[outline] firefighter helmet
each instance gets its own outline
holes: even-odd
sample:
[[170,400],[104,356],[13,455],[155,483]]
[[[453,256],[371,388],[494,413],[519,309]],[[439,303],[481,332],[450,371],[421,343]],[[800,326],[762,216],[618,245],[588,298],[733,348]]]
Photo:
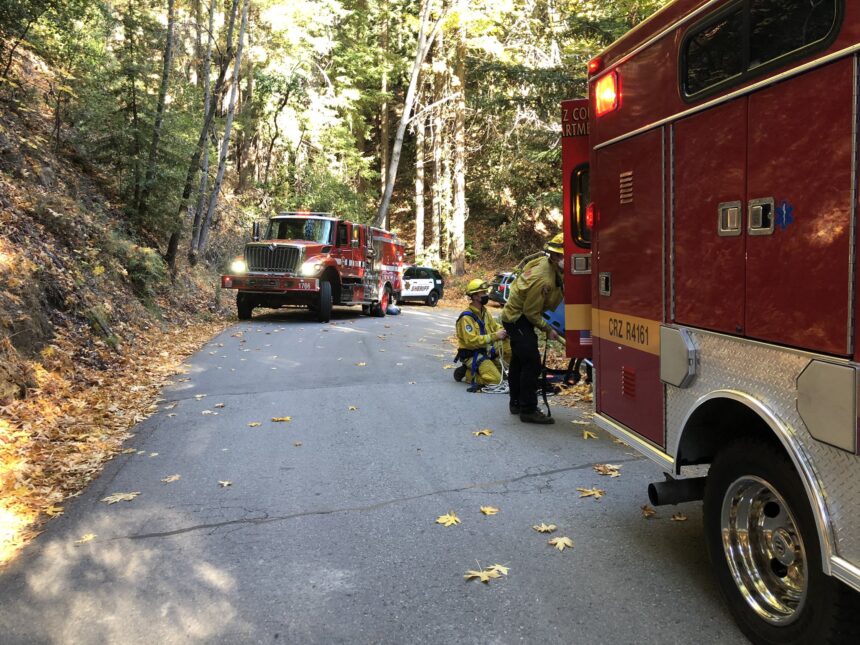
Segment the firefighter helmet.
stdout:
[[559,233],[550,240],[545,244],[544,251],[560,254],[564,254],[564,238],[563,233]]
[[489,285],[483,280],[479,278],[475,278],[469,282],[466,288],[465,292],[468,297],[476,293],[489,290]]

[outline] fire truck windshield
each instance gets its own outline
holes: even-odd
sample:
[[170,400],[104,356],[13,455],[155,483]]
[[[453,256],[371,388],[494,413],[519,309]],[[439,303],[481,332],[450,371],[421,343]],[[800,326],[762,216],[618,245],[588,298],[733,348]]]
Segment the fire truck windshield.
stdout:
[[330,244],[332,239],[332,233],[334,229],[334,222],[330,220],[307,218],[309,219],[291,218],[289,219],[274,219],[269,222],[269,226],[265,236],[267,240],[281,239],[302,240],[326,244]]

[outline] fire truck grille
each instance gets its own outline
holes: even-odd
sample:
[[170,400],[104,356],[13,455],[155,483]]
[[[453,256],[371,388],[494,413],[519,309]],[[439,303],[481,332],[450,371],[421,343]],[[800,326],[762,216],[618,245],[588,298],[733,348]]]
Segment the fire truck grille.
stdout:
[[245,250],[245,260],[249,271],[264,272],[297,272],[300,259],[300,249],[291,246],[271,245],[264,246],[248,246]]

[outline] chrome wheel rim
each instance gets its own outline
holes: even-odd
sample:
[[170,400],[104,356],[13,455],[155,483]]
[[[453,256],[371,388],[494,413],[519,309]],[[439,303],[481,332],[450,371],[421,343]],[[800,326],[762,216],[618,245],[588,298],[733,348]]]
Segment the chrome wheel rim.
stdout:
[[723,549],[734,581],[747,603],[758,616],[772,625],[785,626],[797,618],[806,600],[808,585],[808,566],[803,538],[790,508],[776,489],[763,479],[746,475],[728,486],[722,505],[721,520]]

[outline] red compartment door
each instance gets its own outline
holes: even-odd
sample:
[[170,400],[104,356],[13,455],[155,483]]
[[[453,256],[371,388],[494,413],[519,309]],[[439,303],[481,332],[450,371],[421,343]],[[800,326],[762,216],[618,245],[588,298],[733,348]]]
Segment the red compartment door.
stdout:
[[753,338],[832,354],[849,355],[852,349],[849,313],[852,286],[850,260],[851,222],[854,59],[849,57],[753,94],[749,100],[749,168],[747,218],[754,199],[771,212],[773,231],[748,231],[746,286],[746,334]]

